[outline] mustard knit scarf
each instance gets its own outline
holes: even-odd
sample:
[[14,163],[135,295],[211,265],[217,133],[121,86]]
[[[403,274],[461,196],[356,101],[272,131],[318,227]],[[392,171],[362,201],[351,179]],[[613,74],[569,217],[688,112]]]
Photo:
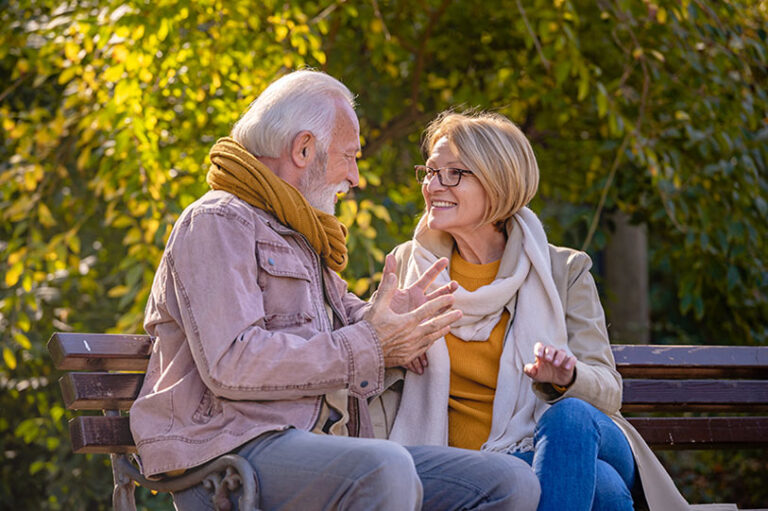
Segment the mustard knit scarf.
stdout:
[[241,145],[232,138],[226,137],[218,140],[210,152],[211,165],[207,175],[207,181],[212,189],[228,191],[257,208],[262,209],[272,214],[282,223],[303,234],[331,270],[339,272],[346,267],[348,260],[346,244],[347,229],[335,216],[327,214],[312,207],[298,190],[277,176]]

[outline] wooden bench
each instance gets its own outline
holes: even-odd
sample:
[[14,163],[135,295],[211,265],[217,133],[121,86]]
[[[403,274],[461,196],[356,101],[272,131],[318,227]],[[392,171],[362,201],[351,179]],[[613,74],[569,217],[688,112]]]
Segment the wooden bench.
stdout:
[[[768,366],[768,347],[617,345],[613,347],[617,367],[624,379],[623,412],[632,415],[649,412],[671,412],[673,417],[644,417],[632,416],[628,419],[653,449],[768,448]],[[136,452],[127,416],[120,412],[130,408],[140,389],[152,347],[150,336],[102,334],[56,333],[49,339],[48,348],[57,368],[68,372],[61,377],[60,383],[65,404],[70,410],[104,410],[104,415],[80,415],[70,420],[69,429],[74,453],[102,453],[111,455],[115,480],[115,503],[132,502],[133,480],[148,488],[160,491],[177,491],[203,481],[210,490],[217,508],[226,509],[228,504],[227,492],[240,484],[245,488],[239,509],[254,509],[256,494],[255,479],[249,465],[240,457],[229,455],[178,478],[150,482],[142,477],[127,455]],[[717,416],[695,417],[679,415],[688,412],[706,412]]]
[[128,410],[140,391],[152,347],[152,337],[143,335],[55,333],[48,342],[48,348],[57,369],[68,371],[59,380],[65,405],[72,410],[102,410],[104,415],[80,415],[70,420],[69,429],[74,453],[110,454],[114,479],[113,506],[116,511],[135,511],[134,482],[151,490],[166,492],[180,491],[201,483],[209,492],[215,509],[225,511],[231,509],[229,492],[241,487],[243,491],[239,501],[239,509],[256,509],[257,480],[249,463],[240,456],[228,454],[180,476],[150,481],[142,476],[132,455],[136,453],[136,448],[130,429],[128,416],[122,412]]

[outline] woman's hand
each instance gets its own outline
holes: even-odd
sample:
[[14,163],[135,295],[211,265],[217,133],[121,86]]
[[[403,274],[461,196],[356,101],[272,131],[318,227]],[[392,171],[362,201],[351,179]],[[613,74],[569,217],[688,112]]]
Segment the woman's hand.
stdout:
[[558,349],[551,345],[544,345],[540,343],[536,343],[534,347],[535,362],[531,364],[526,364],[523,369],[525,373],[535,381],[543,383],[552,383],[563,387],[567,387],[572,384],[575,376],[576,357],[568,354],[565,350]]
[[428,361],[426,353],[425,353],[415,358],[410,362],[404,365],[403,367],[415,373],[420,375],[424,373],[424,371],[428,365]]

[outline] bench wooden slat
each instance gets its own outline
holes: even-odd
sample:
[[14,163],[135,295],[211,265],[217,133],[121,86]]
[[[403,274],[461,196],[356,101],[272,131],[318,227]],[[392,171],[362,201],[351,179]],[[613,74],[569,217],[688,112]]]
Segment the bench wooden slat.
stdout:
[[68,409],[79,410],[128,410],[139,393],[144,379],[145,373],[103,373],[81,372],[79,373],[67,373],[59,380],[64,401]]
[[[764,447],[768,444],[768,417],[654,418],[632,418],[628,419],[653,449],[747,448]],[[131,436],[128,417],[80,416],[71,420],[69,424],[74,453],[96,453],[101,454],[135,452],[135,445]]]
[[689,378],[735,378],[768,379],[768,350],[755,346],[674,346],[652,345],[611,345],[617,368],[624,378],[662,378],[666,379]]
[[766,447],[768,443],[768,417],[714,417],[654,418],[627,418],[653,449],[705,449]]
[[47,344],[56,368],[63,370],[133,370],[142,371],[146,369],[152,346],[152,338],[145,335],[54,333]]
[[125,416],[79,416],[68,421],[73,452],[79,453],[107,454],[112,453],[132,453],[136,452],[135,444],[130,431],[129,418]]
[[622,411],[628,412],[645,411],[714,411],[718,412],[729,411],[747,412],[768,411],[768,380],[650,380],[646,379],[638,380],[626,379],[623,383],[623,402]]

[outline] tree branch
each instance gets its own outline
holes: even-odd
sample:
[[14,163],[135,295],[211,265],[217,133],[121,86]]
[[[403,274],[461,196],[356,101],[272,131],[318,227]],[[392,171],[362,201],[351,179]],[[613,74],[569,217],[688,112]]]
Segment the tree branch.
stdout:
[[382,128],[380,133],[376,138],[369,140],[363,148],[363,158],[368,158],[375,154],[384,144],[393,139],[400,138],[413,130],[414,125],[418,126],[422,126],[432,119],[435,113],[429,112],[420,112],[414,109],[409,109],[391,120]]
[[418,51],[416,57],[416,62],[413,76],[411,84],[411,110],[416,110],[417,106],[421,83],[421,76],[423,72],[425,57],[426,59],[426,44],[432,33],[432,31],[438,20],[445,11],[450,3],[450,0],[443,0],[442,4],[436,9],[431,12],[425,29],[419,41]]
[[549,72],[551,67],[549,62],[547,58],[543,55],[543,49],[539,40],[530,24],[525,11],[520,0],[516,0],[516,4],[531,38],[532,38],[535,46],[545,68]]

